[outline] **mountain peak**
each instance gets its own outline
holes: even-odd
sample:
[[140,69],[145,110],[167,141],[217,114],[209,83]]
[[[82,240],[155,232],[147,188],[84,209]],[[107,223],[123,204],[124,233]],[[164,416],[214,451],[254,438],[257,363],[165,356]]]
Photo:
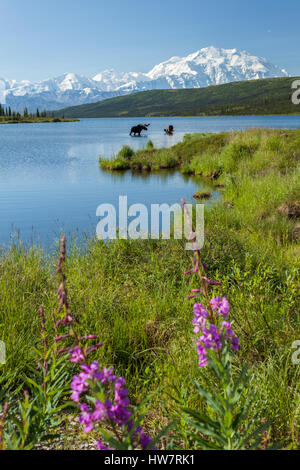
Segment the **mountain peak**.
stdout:
[[30,109],[36,109],[37,106],[49,109],[58,109],[63,107],[99,101],[111,97],[134,92],[154,89],[185,88],[197,88],[237,81],[241,81],[284,76],[288,76],[286,70],[275,66],[266,59],[252,55],[246,51],[237,49],[225,49],[216,47],[212,46],[204,47],[184,57],[174,56],[156,65],[148,73],[134,72],[119,72],[113,69],[107,69],[90,78],[70,72],[65,73],[61,76],[35,83],[31,83],[27,81],[19,82],[12,80],[0,79],[0,102],[21,110],[26,106]]

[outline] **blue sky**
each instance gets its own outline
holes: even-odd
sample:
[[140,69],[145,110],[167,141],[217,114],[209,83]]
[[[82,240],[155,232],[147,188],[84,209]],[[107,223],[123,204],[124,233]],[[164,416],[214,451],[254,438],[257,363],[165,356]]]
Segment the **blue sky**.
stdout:
[[0,62],[0,78],[39,80],[69,72],[91,76],[105,69],[112,68],[122,71],[147,71],[154,65],[175,55],[182,56],[212,44],[217,47],[244,49],[256,55],[265,57],[275,64],[285,68],[293,75],[300,75],[300,0],[254,0],[250,1],[238,0],[71,0],[0,0],[1,29]]

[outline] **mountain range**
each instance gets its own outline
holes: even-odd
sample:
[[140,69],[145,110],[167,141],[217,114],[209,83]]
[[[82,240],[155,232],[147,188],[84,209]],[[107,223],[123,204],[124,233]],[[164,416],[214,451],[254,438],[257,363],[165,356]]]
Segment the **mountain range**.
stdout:
[[131,93],[149,90],[199,88],[239,81],[288,76],[287,71],[274,65],[264,58],[254,56],[245,51],[234,49],[224,49],[211,46],[199,50],[184,57],[175,56],[155,66],[148,73],[132,72],[118,72],[114,70],[106,70],[97,74],[92,78],[72,73],[67,73],[54,78],[34,83],[26,80],[21,81],[0,79],[0,103],[20,111],[26,106],[30,111],[34,111],[38,106],[40,109],[55,110],[65,107],[98,102],[106,99]]

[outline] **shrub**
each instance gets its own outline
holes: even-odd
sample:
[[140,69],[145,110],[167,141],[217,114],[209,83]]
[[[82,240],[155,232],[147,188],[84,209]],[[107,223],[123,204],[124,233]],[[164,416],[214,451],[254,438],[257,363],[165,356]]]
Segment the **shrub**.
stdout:
[[123,158],[117,157],[111,160],[105,159],[104,159],[100,157],[99,159],[99,163],[100,167],[104,170],[109,170],[113,171],[115,170],[117,171],[126,170],[130,168],[129,161]]
[[126,159],[130,160],[134,155],[134,151],[133,150],[130,146],[126,145],[125,144],[119,152],[118,151],[117,157],[120,159]]
[[181,165],[180,171],[182,172],[180,173],[187,174],[193,174],[194,172],[194,171],[191,167],[189,163],[185,162]]
[[153,142],[149,139],[147,143],[146,148],[147,149],[151,150],[155,148]]
[[162,169],[167,168],[174,168],[177,166],[178,162],[177,158],[171,150],[163,150],[165,151],[160,151],[157,157],[157,162],[158,166]]
[[201,175],[205,177],[210,177],[214,175],[219,175],[222,171],[222,162],[219,154],[201,154],[203,155],[198,155],[193,158],[190,164],[191,170],[196,174]]

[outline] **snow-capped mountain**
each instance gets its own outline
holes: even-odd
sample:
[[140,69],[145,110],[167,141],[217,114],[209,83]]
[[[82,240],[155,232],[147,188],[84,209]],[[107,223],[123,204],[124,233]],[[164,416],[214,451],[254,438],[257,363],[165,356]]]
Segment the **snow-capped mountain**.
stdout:
[[265,59],[251,55],[245,51],[239,51],[236,49],[220,49],[212,47],[202,49],[183,58],[177,57],[173,57],[166,61],[154,67],[147,75],[152,81],[159,80],[165,80],[169,83],[169,88],[191,88],[222,84],[230,82],[284,76],[288,76],[287,72],[272,64]]
[[98,85],[101,90],[109,92],[114,91],[123,87],[127,88],[128,86],[129,90],[132,83],[137,83],[142,82],[146,80],[150,80],[146,77],[146,74],[134,72],[118,72],[112,69],[110,70],[106,70],[100,73],[93,77],[93,80],[97,82]]
[[234,49],[223,49],[212,47],[206,47],[184,57],[172,57],[168,60],[155,66],[148,73],[130,72],[119,72],[112,70],[106,70],[90,78],[71,73],[67,73],[61,76],[35,83],[30,82],[0,79],[0,103],[10,106],[16,110],[22,110],[26,106],[31,110],[35,110],[37,106],[42,109],[59,109],[63,107],[95,102],[108,98],[134,92],[156,89],[183,88],[197,88],[237,81],[241,81],[284,76],[289,76],[286,71],[270,63],[267,59],[254,56],[245,51]]
[[67,73],[61,76],[35,83],[27,81],[17,82],[0,79],[0,103],[10,106],[15,110],[22,110],[26,106],[30,111],[35,111],[37,107],[41,109],[53,110],[75,105],[94,102],[123,94],[122,92],[116,91],[106,92],[92,79],[71,73]]

